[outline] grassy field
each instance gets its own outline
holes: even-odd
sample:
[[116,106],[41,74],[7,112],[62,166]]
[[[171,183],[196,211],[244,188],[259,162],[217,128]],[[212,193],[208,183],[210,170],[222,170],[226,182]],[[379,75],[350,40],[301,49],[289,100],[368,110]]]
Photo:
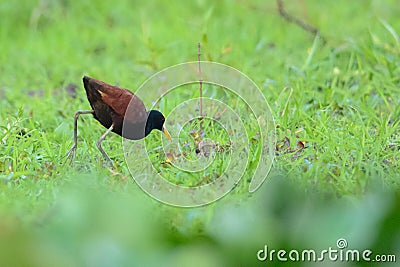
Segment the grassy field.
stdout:
[[[400,261],[400,193],[400,8],[396,1],[332,1],[300,0],[283,2],[287,13],[318,29],[320,33],[315,35],[280,16],[275,1],[114,1],[23,1],[0,1],[0,266],[253,266],[258,264],[256,253],[266,245],[272,249],[325,249],[336,246],[336,239],[346,238],[350,248],[370,249],[377,254],[395,254]],[[117,166],[111,172],[103,163],[95,142],[106,130],[89,115],[79,120],[79,142],[75,166],[64,164],[64,156],[72,145],[74,111],[90,109],[81,80],[84,74],[134,91],[153,74],[172,65],[197,60],[197,42],[202,46],[202,60],[221,62],[242,71],[258,85],[271,107],[276,127],[276,155],[271,172],[261,189],[253,194],[246,192],[256,158],[248,160],[249,168],[241,182],[227,197],[208,206],[192,209],[170,207],[154,200],[143,192],[132,178],[125,161],[120,137],[112,133],[104,142],[104,148]],[[228,152],[219,154],[210,172],[199,176],[171,171],[162,152],[151,156],[159,172],[168,172],[170,182],[191,186],[209,182],[225,170]],[[180,103],[199,95],[196,85],[181,88],[158,106],[167,114]],[[252,127],[254,119],[243,106],[240,113],[251,141],[251,153],[257,149],[257,129]],[[228,143],[227,133],[219,126],[209,122],[204,125],[209,137],[223,144]],[[231,104],[236,98],[205,84],[204,93]],[[184,142],[190,143],[191,125],[168,125],[176,133],[182,126]],[[371,266],[367,263],[336,262],[336,266]],[[187,148],[187,160],[196,158],[193,149]],[[152,133],[148,140],[160,140],[159,133]],[[316,262],[314,266],[330,266],[331,262]],[[156,100],[160,95],[143,95]]]

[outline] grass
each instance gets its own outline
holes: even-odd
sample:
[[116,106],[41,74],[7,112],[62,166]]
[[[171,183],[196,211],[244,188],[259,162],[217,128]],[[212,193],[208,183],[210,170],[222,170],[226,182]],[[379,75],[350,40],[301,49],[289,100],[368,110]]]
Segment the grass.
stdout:
[[[351,245],[370,248],[388,253],[399,249],[398,230],[390,226],[389,220],[399,218],[400,158],[400,24],[398,18],[400,10],[395,1],[371,1],[357,2],[285,1],[287,12],[317,27],[327,43],[279,17],[275,1],[223,1],[217,2],[204,1],[160,3],[152,1],[146,3],[86,1],[44,1],[21,1],[18,5],[4,1],[0,3],[0,154],[0,246],[4,251],[4,264],[11,266],[25,263],[33,266],[76,265],[97,265],[108,257],[110,265],[126,265],[130,262],[171,265],[184,264],[189,256],[208,266],[255,262],[255,253],[267,243],[274,247],[327,247],[346,234]],[[135,90],[149,77],[168,66],[197,59],[197,44],[202,43],[202,59],[224,63],[242,71],[255,81],[270,104],[275,119],[277,144],[275,161],[270,175],[260,191],[251,196],[246,190],[258,157],[249,157],[245,177],[229,196],[211,206],[195,209],[179,209],[162,205],[145,195],[133,181],[125,161],[120,137],[111,134],[104,142],[104,148],[115,162],[116,168],[112,174],[104,165],[95,143],[104,130],[91,116],[81,116],[79,123],[79,143],[75,167],[63,164],[64,156],[72,144],[73,111],[90,109],[81,82],[83,74]],[[214,163],[207,171],[198,173],[176,172],[158,148],[162,144],[159,135],[153,132],[146,144],[155,153],[150,157],[158,170],[174,183],[190,186],[209,182],[223,173],[230,155],[229,149],[216,154]],[[157,105],[167,115],[179,104],[198,95],[198,85],[187,85],[177,89]],[[250,140],[250,155],[257,155],[257,129],[244,104],[237,100],[237,110]],[[179,135],[188,159],[196,160],[194,141],[190,133],[197,125],[186,124]],[[206,136],[223,146],[229,143],[226,133],[220,129],[217,121],[204,123]],[[204,94],[232,105],[237,97],[205,83]],[[65,88],[70,84],[77,84],[76,99]],[[148,99],[157,99],[159,95],[142,95]],[[180,126],[169,125],[176,134]],[[318,220],[324,230],[316,229]],[[41,258],[34,253],[48,255]]]

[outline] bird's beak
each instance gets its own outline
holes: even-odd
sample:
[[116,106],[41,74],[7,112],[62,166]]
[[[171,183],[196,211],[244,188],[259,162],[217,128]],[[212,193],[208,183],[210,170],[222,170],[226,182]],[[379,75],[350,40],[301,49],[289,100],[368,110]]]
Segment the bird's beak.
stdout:
[[171,142],[172,140],[172,138],[170,134],[166,128],[164,126],[163,128],[163,132],[167,137]]

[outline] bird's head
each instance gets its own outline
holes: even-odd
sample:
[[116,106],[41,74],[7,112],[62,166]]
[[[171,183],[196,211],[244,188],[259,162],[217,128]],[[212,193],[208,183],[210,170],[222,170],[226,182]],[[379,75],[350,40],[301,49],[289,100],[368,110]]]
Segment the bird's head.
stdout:
[[148,114],[148,116],[145,129],[145,136],[146,136],[154,129],[160,130],[161,131],[166,135],[169,140],[172,140],[172,138],[170,134],[167,130],[164,125],[165,121],[165,119],[164,115],[160,112],[156,110],[151,110]]

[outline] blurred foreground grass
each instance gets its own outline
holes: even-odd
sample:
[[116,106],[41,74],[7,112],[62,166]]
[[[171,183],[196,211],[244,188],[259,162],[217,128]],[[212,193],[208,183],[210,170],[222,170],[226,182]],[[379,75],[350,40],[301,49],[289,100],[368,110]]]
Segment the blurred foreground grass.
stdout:
[[[366,193],[362,199],[351,197],[335,200],[329,197],[324,198],[320,194],[299,192],[297,185],[288,183],[283,175],[271,177],[258,193],[246,199],[243,195],[233,194],[209,206],[195,209],[185,209],[166,206],[153,200],[142,192],[129,180],[110,187],[108,183],[99,181],[105,174],[73,175],[59,188],[54,202],[48,206],[36,207],[32,220],[29,224],[24,223],[23,214],[15,216],[2,212],[0,234],[0,261],[3,266],[218,266],[257,266],[256,253],[266,245],[271,249],[315,249],[317,252],[330,247],[337,249],[336,240],[344,237],[348,243],[348,249],[371,249],[374,254],[399,254],[400,233],[398,222],[400,216],[400,197],[398,193],[376,190]],[[295,266],[332,266],[328,260],[325,264],[321,263],[296,262]],[[338,262],[336,266],[354,266],[346,262],[342,263]],[[274,266],[281,264],[275,260]],[[371,263],[362,263],[364,267]],[[268,265],[273,263],[263,262]]]

